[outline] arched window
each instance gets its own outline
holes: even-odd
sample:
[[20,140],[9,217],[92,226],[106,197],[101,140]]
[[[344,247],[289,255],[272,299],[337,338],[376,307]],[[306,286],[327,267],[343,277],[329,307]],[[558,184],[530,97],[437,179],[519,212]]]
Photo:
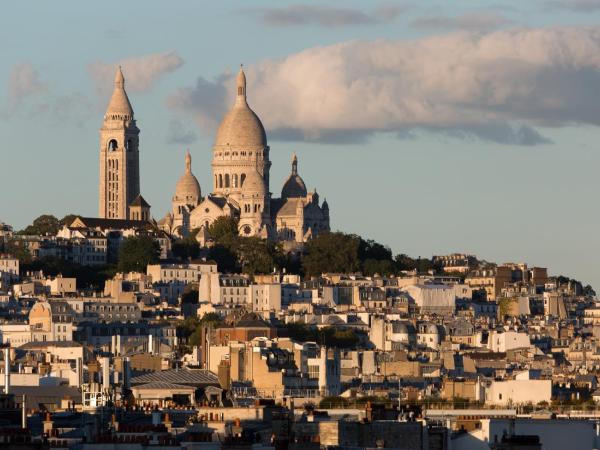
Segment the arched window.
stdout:
[[230,178],[229,174],[225,174],[225,187],[228,188],[230,187]]
[[113,139],[109,141],[108,146],[108,150],[113,151],[118,149],[118,145],[116,140],[114,139]]
[[238,186],[238,176],[237,174],[233,174],[232,177],[232,184],[234,188],[237,188]]
[[246,178],[246,174],[241,174],[240,181],[240,187],[243,187],[244,182]]
[[222,174],[219,174],[219,188],[222,188],[223,186],[223,179]]

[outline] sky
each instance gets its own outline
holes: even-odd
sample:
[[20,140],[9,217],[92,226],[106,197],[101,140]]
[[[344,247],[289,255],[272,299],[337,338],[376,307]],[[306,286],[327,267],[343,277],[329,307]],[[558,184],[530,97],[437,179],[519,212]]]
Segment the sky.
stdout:
[[490,262],[524,262],[590,283],[600,290],[600,201],[600,149],[600,0],[463,1],[301,2],[267,1],[119,1],[87,2],[64,0],[60,2],[22,1],[5,4],[0,19],[0,220],[21,229],[42,213],[97,215],[99,130],[110,95],[115,67],[121,64],[140,133],[141,190],[157,220],[165,215],[184,164],[184,153],[189,147],[204,196],[209,192],[211,149],[219,120],[232,103],[235,73],[243,62],[248,81],[248,101],[265,125],[271,151],[271,191],[277,196],[289,172],[292,152],[298,153],[300,175],[330,204],[332,229],[359,234],[389,245],[394,252],[426,257],[453,252],[471,253]]

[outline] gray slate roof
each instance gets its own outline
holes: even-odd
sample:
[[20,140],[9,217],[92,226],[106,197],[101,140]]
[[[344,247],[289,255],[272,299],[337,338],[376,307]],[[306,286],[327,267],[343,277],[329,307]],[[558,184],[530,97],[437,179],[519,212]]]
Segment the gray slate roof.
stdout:
[[139,385],[158,382],[200,387],[210,385],[218,385],[219,383],[217,376],[209,370],[194,369],[194,370],[185,369],[175,370],[177,369],[165,370],[167,371],[154,372],[136,376],[131,379],[132,385]]

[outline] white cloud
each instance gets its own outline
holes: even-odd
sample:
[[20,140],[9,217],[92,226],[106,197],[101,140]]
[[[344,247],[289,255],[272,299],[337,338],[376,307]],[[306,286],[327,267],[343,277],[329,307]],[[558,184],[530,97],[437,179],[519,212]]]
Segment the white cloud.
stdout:
[[114,63],[108,63],[100,61],[93,62],[88,65],[88,70],[96,86],[97,91],[104,96],[112,90],[112,84],[117,66],[121,65],[126,81],[126,87],[129,92],[142,92],[150,90],[160,77],[175,70],[183,65],[184,61],[174,50],[169,52],[152,54],[139,57],[124,59]]
[[324,27],[340,27],[356,25],[365,25],[392,21],[402,12],[406,9],[406,5],[385,3],[378,6],[370,13],[354,8],[307,5],[295,4],[282,7],[251,8],[242,10],[242,12],[256,16],[264,24],[269,26],[282,27],[312,25]]
[[[426,130],[459,137],[474,137],[499,143],[529,145],[548,142],[535,128],[582,124],[600,125],[600,104],[594,94],[600,91],[600,27],[579,27],[574,28],[524,29],[503,30],[485,34],[463,32],[411,41],[355,41],[308,49],[279,60],[268,60],[246,67],[249,102],[262,119],[271,138],[333,142],[359,141],[379,132],[390,132],[405,137],[415,130]],[[201,126],[211,133],[232,101],[234,93],[234,74],[225,74],[212,82],[199,78],[196,86],[181,89],[167,99],[170,108],[194,114]]]
[[8,84],[8,103],[10,109],[14,109],[26,98],[46,90],[46,84],[40,81],[37,70],[33,66],[31,63],[19,63],[12,68]]
[[493,12],[476,12],[453,16],[449,16],[441,15],[420,17],[412,22],[412,26],[417,28],[430,29],[441,31],[452,31],[456,30],[477,31],[491,31],[505,26],[513,22],[503,15]]

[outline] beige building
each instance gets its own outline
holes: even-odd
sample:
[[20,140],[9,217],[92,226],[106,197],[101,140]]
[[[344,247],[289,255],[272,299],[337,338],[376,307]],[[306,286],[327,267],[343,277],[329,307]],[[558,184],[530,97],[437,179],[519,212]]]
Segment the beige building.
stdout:
[[13,258],[8,256],[0,256],[0,271],[5,272],[12,275],[17,280],[19,276],[19,261],[17,258]]
[[100,130],[100,151],[99,198],[99,218],[149,220],[149,206],[140,195],[139,146],[139,131],[134,118],[134,112],[125,89],[125,80],[120,67],[116,71],[114,83],[114,89],[105,114],[103,125]]
[[499,266],[495,268],[475,271],[465,279],[465,283],[475,290],[484,290],[486,294],[486,298],[491,301],[496,299],[500,295],[502,288],[512,281],[512,270],[508,267]]
[[61,301],[39,301],[33,305],[29,313],[29,324],[31,327],[32,337],[31,341],[73,341],[73,323],[74,313],[71,307],[67,302]]
[[66,278],[59,274],[59,275],[54,278],[49,279],[45,281],[45,283],[51,295],[55,295],[74,294],[77,292],[76,285],[76,278]]
[[172,203],[172,210],[158,223],[164,231],[177,235],[187,235],[191,230],[200,229],[198,237],[202,244],[211,237],[207,235],[208,226],[220,216],[232,217],[238,220],[239,233],[244,236],[255,236],[287,242],[291,244],[304,242],[322,231],[329,230],[329,209],[326,201],[321,205],[317,191],[308,192],[304,182],[298,173],[298,160],[294,154],[291,173],[283,186],[280,198],[273,198],[270,189],[270,159],[266,133],[260,119],[247,103],[245,74],[241,69],[236,79],[237,93],[234,105],[223,119],[218,129],[213,147],[212,174],[212,193],[202,198],[200,185],[191,170],[191,154],[187,153],[185,159],[185,172],[178,181]]

